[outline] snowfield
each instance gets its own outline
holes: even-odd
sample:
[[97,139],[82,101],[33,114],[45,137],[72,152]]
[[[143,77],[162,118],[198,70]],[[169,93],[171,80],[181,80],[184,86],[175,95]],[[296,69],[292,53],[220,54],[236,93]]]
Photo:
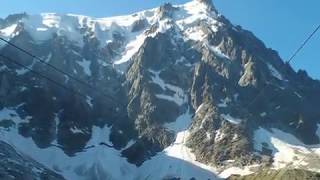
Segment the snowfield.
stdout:
[[[139,179],[152,179],[156,180],[168,177],[184,177],[181,179],[189,179],[193,177],[197,177],[201,179],[216,179],[215,169],[200,163],[196,161],[194,156],[189,149],[184,145],[188,136],[188,131],[185,129],[190,125],[184,122],[191,122],[191,116],[188,111],[186,114],[182,114],[178,119],[177,124],[171,124],[167,126],[178,132],[175,143],[170,146],[151,159],[147,161],[140,167],[136,167],[135,165],[128,163],[126,159],[122,157],[119,151],[109,147],[100,145],[101,142],[112,145],[111,141],[105,140],[109,138],[110,131],[110,127],[105,126],[105,128],[93,127],[91,140],[88,142],[86,147],[91,147],[79,153],[72,157],[67,156],[61,149],[56,146],[52,146],[45,149],[38,148],[31,138],[25,138],[18,134],[18,130],[14,127],[7,129],[0,128],[1,139],[14,147],[19,152],[30,157],[43,164],[50,169],[64,176],[67,180],[82,179],[84,180],[93,176],[97,178],[101,177],[115,180],[122,179],[126,180]],[[16,124],[26,120],[19,117],[14,108],[10,109],[4,109],[0,111],[0,121],[6,119],[12,119]],[[74,128],[75,133],[81,133],[81,130]],[[59,123],[58,119],[55,123]]]
[[[25,138],[19,135],[16,127],[11,127],[10,130],[4,128],[0,128],[2,140],[13,146],[19,152],[28,156],[45,165],[50,169],[62,175],[67,179],[85,179],[91,176],[100,177],[107,177],[110,179],[123,179],[125,180],[150,178],[155,180],[167,177],[182,177],[182,179],[189,179],[196,176],[200,179],[217,179],[229,177],[232,174],[248,175],[254,172],[250,169],[257,167],[256,165],[241,168],[237,167],[230,167],[226,169],[218,169],[198,162],[192,152],[185,144],[189,134],[188,128],[191,122],[192,114],[188,111],[178,117],[176,121],[165,125],[168,129],[177,133],[176,139],[174,143],[138,167],[132,164],[128,163],[126,159],[122,157],[120,151],[110,147],[100,145],[101,142],[112,145],[111,141],[108,141],[111,127],[93,127],[91,140],[88,142],[86,147],[90,147],[72,157],[67,156],[57,145],[44,149],[38,148],[31,138]],[[286,167],[289,163],[294,167],[302,167],[319,171],[320,168],[318,163],[320,159],[320,145],[310,146],[306,145],[290,134],[281,131],[277,129],[268,130],[261,128],[255,131],[254,136],[255,148],[257,152],[261,152],[263,146],[272,150],[275,158],[274,167],[276,169]],[[23,121],[28,121],[29,117],[21,119],[14,108],[5,108],[0,111],[0,121],[7,119],[13,120],[16,124]],[[82,129],[72,128],[77,133],[82,133]],[[320,135],[320,123],[317,133]],[[135,142],[129,142],[128,146]],[[57,118],[56,123],[60,123]],[[313,163],[311,168],[310,163]]]
[[320,145],[309,146],[302,143],[302,142],[292,135],[284,132],[278,129],[274,129],[268,130],[261,128],[257,129],[254,134],[255,149],[259,152],[261,152],[263,147],[272,150],[273,155],[274,157],[274,161],[273,165],[275,169],[278,169],[286,167],[290,164],[290,166],[298,168],[305,168],[316,171],[320,172],[320,164],[317,162],[320,162]]
[[[176,122],[170,123],[165,125],[168,129],[177,133],[176,139],[174,143],[155,156],[144,162],[139,168],[132,164],[128,163],[126,159],[122,157],[120,151],[110,147],[100,145],[101,142],[112,145],[109,140],[110,131],[111,127],[93,127],[91,140],[86,144],[88,148],[72,157],[66,155],[58,146],[55,141],[51,147],[43,149],[39,148],[31,138],[25,138],[18,133],[17,127],[11,127],[10,130],[4,128],[0,128],[1,139],[9,144],[19,152],[30,157],[43,164],[50,169],[62,175],[68,180],[78,179],[83,180],[92,176],[97,177],[107,177],[114,180],[121,179],[127,180],[138,179],[152,179],[156,180],[164,178],[180,177],[183,179],[189,179],[193,177],[200,179],[219,179],[223,177],[227,177],[235,173],[244,175],[250,173],[248,166],[243,169],[234,167],[222,171],[201,163],[197,161],[194,155],[191,151],[185,144],[189,134],[188,129],[193,115],[188,111],[177,118]],[[27,121],[30,116],[22,120],[16,112],[16,108],[4,109],[0,110],[0,121],[7,119],[13,120],[16,124]],[[71,130],[75,133],[82,133],[82,130],[73,127]],[[59,120],[56,116],[56,123],[58,126]],[[135,142],[129,142],[128,147]]]

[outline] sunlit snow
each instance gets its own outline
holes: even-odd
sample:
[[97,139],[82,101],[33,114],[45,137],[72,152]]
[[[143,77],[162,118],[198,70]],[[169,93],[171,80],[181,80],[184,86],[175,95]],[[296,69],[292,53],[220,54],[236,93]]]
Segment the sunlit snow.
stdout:
[[182,88],[179,87],[171,84],[165,83],[163,79],[160,78],[160,71],[154,71],[149,69],[149,72],[152,73],[152,80],[151,82],[156,84],[160,86],[162,89],[163,90],[167,90],[167,89],[175,93],[173,94],[175,95],[160,94],[156,94],[155,96],[160,99],[163,99],[174,102],[178,105],[180,106],[186,102],[187,101],[187,97]]
[[272,65],[268,63],[267,64],[267,65],[272,75],[273,76],[278,79],[280,80],[284,80],[284,79],[281,73]]
[[[149,179],[156,180],[168,177],[182,177],[182,179],[188,179],[195,177],[202,179],[215,179],[214,171],[215,169],[197,162],[194,156],[191,152],[185,145],[188,134],[187,129],[191,120],[191,114],[187,112],[178,118],[176,125],[172,124],[167,126],[178,132],[176,140],[174,144],[144,163],[140,168],[127,162],[127,160],[121,156],[120,152],[112,148],[100,145],[101,142],[112,145],[109,140],[110,128],[106,126],[102,128],[98,127],[93,127],[92,132],[92,139],[86,144],[89,148],[71,157],[66,155],[60,148],[53,146],[45,149],[41,149],[37,147],[31,138],[25,138],[19,135],[17,128],[11,128],[10,131],[0,128],[0,132],[3,140],[11,145],[19,152],[27,155],[39,162],[45,165],[50,169],[62,175],[68,180],[78,179],[83,180],[94,177],[96,178],[101,177],[113,180],[121,179],[125,180],[140,179]],[[5,108],[0,111],[0,121],[4,119],[12,119],[16,124],[25,120],[19,117],[14,108],[10,109]],[[75,133],[83,133],[78,127],[71,130]],[[135,142],[130,141],[128,147]],[[59,123],[58,117],[55,123]]]
[[237,124],[236,125],[241,123],[242,120],[231,116],[230,114],[221,114],[221,117],[227,121],[233,124]]
[[85,72],[86,75],[91,76],[92,73],[90,68],[91,62],[91,61],[84,59],[81,60],[83,61],[77,61],[78,64],[82,67],[84,72]]
[[260,128],[254,132],[254,142],[255,142],[254,146],[257,151],[261,152],[263,147],[272,150],[274,157],[274,161],[273,165],[276,169],[286,167],[289,163],[294,167],[306,166],[305,168],[314,170],[319,172],[320,164],[315,162],[320,162],[320,144],[311,146],[306,145],[299,140],[294,136],[292,134],[286,133],[278,129],[271,129],[270,131],[262,128]]
[[142,45],[143,44],[146,37],[144,34],[138,35],[135,39],[128,43],[120,59],[115,61],[114,64],[118,65],[129,61],[135,53],[137,53],[139,49]]
[[5,28],[0,30],[0,37],[11,37],[13,36],[15,31],[17,27],[17,24],[13,24]]

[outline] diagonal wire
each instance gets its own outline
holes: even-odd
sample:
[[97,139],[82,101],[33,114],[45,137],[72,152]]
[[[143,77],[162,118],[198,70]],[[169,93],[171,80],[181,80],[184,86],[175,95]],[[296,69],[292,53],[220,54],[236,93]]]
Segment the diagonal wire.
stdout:
[[42,74],[43,73],[38,72],[27,66],[26,66],[19,62],[14,60],[11,58],[2,54],[0,54],[0,57],[8,62],[22,67],[39,76],[44,79],[45,79],[62,88],[70,92],[71,93],[79,95],[83,97],[87,98],[87,95],[81,93],[65,86],[61,83],[49,77]]
[[[94,87],[89,84],[58,68],[48,63],[42,59],[37,56],[36,56],[24,49],[8,41],[1,37],[0,36],[0,40],[1,40],[13,47],[30,56],[42,63],[50,67],[58,72],[63,74],[67,76],[71,79],[75,80],[75,81],[88,87],[91,89],[96,90]],[[88,97],[87,96],[83,94],[72,89],[66,87],[62,84],[48,77],[41,74],[42,73],[37,72],[26,66],[16,61],[15,61],[8,57],[1,54],[0,55],[0,56],[11,62],[23,67],[40,76],[57,85],[73,93],[79,94],[80,95],[84,97]],[[308,37],[289,59],[288,61],[287,61],[289,65],[296,56],[305,46],[316,33],[320,28],[319,24],[317,27]],[[250,104],[252,104],[255,102],[266,87],[265,85],[249,105]],[[111,96],[104,93],[100,93],[113,100],[115,99]]]
[[[308,36],[295,52],[293,54],[289,59],[287,62],[289,64],[293,61],[296,56],[307,44],[310,40],[317,32],[320,28],[320,23],[313,32],[309,35]],[[250,105],[252,105],[258,98],[263,92],[267,86],[264,86],[257,95],[249,104]]]
[[290,63],[296,56],[305,46],[309,41],[316,33],[320,28],[320,26],[319,24],[316,28],[308,37],[294,53],[289,59],[287,62]]
[[103,92],[99,91],[94,87],[88,83],[75,77],[69,73],[62,70],[51,64],[46,62],[46,61],[39,57],[24,49],[5,39],[1,37],[0,36],[0,40],[4,42],[22,52],[35,59],[39,62],[53,69],[59,73],[65,75],[71,79],[87,87],[95,92],[97,91],[102,95],[110,99],[118,104],[119,104],[118,100],[117,100],[112,96]]
[[[287,62],[289,64],[293,61],[296,56],[307,44],[314,35],[319,31],[320,27],[320,26],[319,24],[316,28],[307,38],[299,47],[293,54],[289,59]],[[258,98],[262,93],[267,86],[264,86],[262,89],[253,100],[249,105],[253,104]],[[289,169],[294,166],[294,163],[291,163],[287,165],[284,169],[288,170]],[[298,164],[301,164],[306,158],[307,160],[307,156],[306,156],[303,158],[299,161],[298,160]],[[309,148],[308,151],[310,151]],[[274,99],[273,97],[272,99]]]

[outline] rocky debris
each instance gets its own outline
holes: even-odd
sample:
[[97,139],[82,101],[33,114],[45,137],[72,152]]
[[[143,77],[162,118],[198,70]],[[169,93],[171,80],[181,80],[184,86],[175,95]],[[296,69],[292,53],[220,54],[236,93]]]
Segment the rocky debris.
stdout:
[[246,130],[244,125],[240,126],[235,126],[231,123],[221,118],[216,108],[213,108],[213,106],[208,104],[202,104],[196,115],[193,119],[193,122],[190,130],[191,134],[188,140],[188,144],[187,145],[193,149],[193,153],[197,156],[197,160],[203,162],[207,164],[211,164],[215,166],[223,166],[225,162],[231,159],[235,160],[235,164],[239,166],[243,166],[247,164],[261,163],[260,158],[251,154],[250,151],[251,147],[250,145],[250,141],[248,138],[249,134]]

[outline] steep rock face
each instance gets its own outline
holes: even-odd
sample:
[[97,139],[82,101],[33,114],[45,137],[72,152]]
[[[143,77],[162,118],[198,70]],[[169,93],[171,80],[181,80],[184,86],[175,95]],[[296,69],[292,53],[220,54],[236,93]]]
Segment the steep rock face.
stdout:
[[[194,62],[196,57],[191,57],[185,58],[187,55],[192,53],[180,37],[172,38],[179,35],[177,33],[172,27],[166,34],[160,33],[152,38],[147,38],[144,44],[138,53],[134,57],[127,74],[127,82],[129,89],[128,93],[129,97],[128,111],[130,119],[135,119],[136,129],[142,134],[148,136],[148,132],[153,129],[156,131],[163,131],[166,140],[160,139],[155,141],[161,141],[161,147],[162,149],[174,142],[174,134],[168,129],[163,126],[164,124],[174,122],[181,114],[185,113],[189,107],[188,100],[188,89],[191,85],[189,80],[192,76],[192,72],[190,71],[190,67],[185,65],[184,63],[189,64]],[[161,136],[156,136],[152,138],[164,138]],[[176,60],[181,59],[180,63]]]
[[[110,177],[110,179],[126,179],[130,177],[147,178],[149,174],[155,174],[153,178],[176,177],[193,178],[195,173],[204,178],[210,177],[215,178],[213,174],[193,169],[190,174],[183,174],[183,168],[165,176],[156,173],[145,166],[164,163],[169,173],[179,166],[177,159],[220,174],[204,165],[212,166],[222,171],[230,167],[243,167],[251,165],[270,166],[278,168],[293,162],[297,163],[305,156],[309,156],[307,168],[318,170],[312,159],[320,159],[319,150],[319,134],[320,114],[317,110],[320,100],[320,82],[313,80],[303,71],[295,72],[288,63],[283,62],[276,52],[268,48],[250,32],[232,24],[216,11],[211,1],[195,0],[183,5],[166,4],[158,8],[136,13],[132,15],[99,19],[75,15],[44,14],[32,16],[24,14],[13,15],[0,22],[0,35],[14,44],[31,52],[47,63],[68,74],[63,74],[16,49],[9,45],[0,43],[0,53],[58,82],[70,90],[63,88],[1,57],[0,66],[0,128],[6,130],[2,139],[20,147],[18,141],[10,141],[13,137],[32,145],[35,150],[45,154],[50,152],[59,157],[57,161],[49,162],[43,156],[36,159],[53,170],[73,178],[86,177]],[[281,159],[278,154],[284,153],[284,147],[292,151],[292,159]],[[110,165],[111,160],[119,162],[115,171]],[[86,157],[101,153],[104,159]],[[68,159],[66,163],[57,162],[60,159]],[[85,161],[78,160],[84,157]]]
[[[22,117],[30,117],[27,122],[21,123],[19,127],[21,133],[26,137],[32,137],[40,147],[48,147],[56,137],[58,142],[66,151],[71,154],[82,149],[90,138],[91,129],[93,125],[101,126],[113,123],[119,119],[126,119],[118,114],[115,110],[123,110],[121,102],[126,102],[122,97],[124,92],[120,90],[121,84],[118,80],[121,77],[109,66],[102,66],[98,64],[96,57],[88,57],[96,54],[88,48],[82,52],[69,41],[62,37],[58,37],[39,45],[33,43],[27,44],[20,42],[33,41],[27,34],[22,33],[12,39],[11,42],[28,49],[37,50],[43,54],[38,54],[39,57],[46,57],[46,62],[51,64],[68,74],[104,92],[104,94],[94,92],[86,86],[75,81],[51,68],[46,66],[27,56],[21,52],[17,53],[13,47],[8,46],[1,49],[1,53],[13,60],[23,62],[24,65],[33,68],[36,72],[44,73],[49,77],[65,85],[72,90],[71,93],[48,81],[27,71],[20,67],[7,61],[4,61],[6,67],[5,71],[1,72],[3,75],[1,82],[6,84],[1,101],[2,107],[15,107]],[[87,95],[87,97],[80,97],[72,92],[72,91]],[[113,97],[119,96],[116,101],[103,94]],[[83,131],[81,133],[74,133],[71,129]],[[93,50],[95,45],[89,45]],[[86,58],[94,59],[91,61],[87,60]],[[88,66],[82,67],[87,62]]]
[[[316,133],[317,127],[317,119],[310,116],[312,114],[319,116],[317,112],[310,113],[316,109],[306,105],[315,101],[304,99],[311,94],[301,95],[300,87],[305,83],[296,79],[298,74],[293,73],[292,69],[288,69],[275,52],[267,48],[249,32],[239,29],[235,29],[222,17],[221,22],[227,23],[216,33],[208,34],[208,39],[209,45],[218,47],[223,54],[223,56],[208,52],[208,49],[204,49],[202,55],[202,62],[197,66],[192,89],[193,104],[194,108],[201,107],[198,112],[201,112],[201,108],[206,108],[204,115],[199,118],[195,117],[191,131],[190,144],[198,158],[207,161],[209,156],[215,159],[208,162],[216,162],[220,163],[237,157],[243,157],[244,164],[256,162],[257,158],[250,158],[242,153],[250,152],[250,144],[253,144],[251,131],[258,126],[275,127],[287,132],[293,133],[306,144],[315,144],[319,143],[319,138]],[[245,133],[233,134],[235,130],[231,130],[226,127],[225,123]],[[319,82],[314,81],[315,85],[312,89],[319,91]],[[226,136],[227,144],[220,142],[221,137]],[[199,142],[206,144],[203,149],[199,148]],[[320,97],[314,94],[314,98],[318,99]],[[223,149],[220,153],[218,149]],[[217,156],[220,158],[217,162]]]

